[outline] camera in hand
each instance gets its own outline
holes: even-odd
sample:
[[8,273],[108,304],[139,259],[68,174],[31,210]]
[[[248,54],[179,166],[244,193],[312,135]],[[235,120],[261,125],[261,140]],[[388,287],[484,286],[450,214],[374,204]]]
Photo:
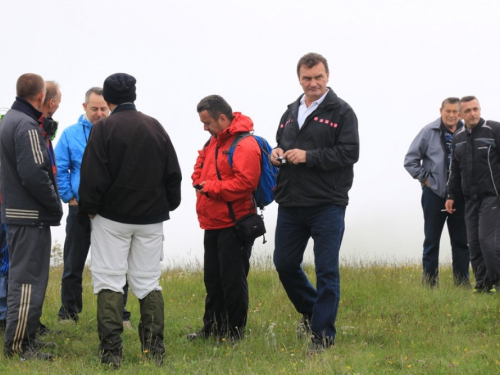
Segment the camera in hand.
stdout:
[[275,159],[280,162],[282,163],[280,164],[284,164],[287,163],[287,159],[282,157],[283,156],[279,156]]

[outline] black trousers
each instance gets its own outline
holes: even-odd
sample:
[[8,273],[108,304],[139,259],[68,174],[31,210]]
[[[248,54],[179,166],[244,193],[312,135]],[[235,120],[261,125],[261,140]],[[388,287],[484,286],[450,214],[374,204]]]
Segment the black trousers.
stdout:
[[476,279],[476,289],[488,289],[500,283],[500,210],[499,197],[495,196],[486,196],[478,199],[471,199],[466,201],[465,210],[465,217],[472,268]]
[[40,318],[48,281],[50,263],[51,237],[50,227],[22,226],[9,224],[7,227],[10,262],[9,279],[9,287],[7,301],[7,324],[4,337],[4,352],[8,355],[25,350],[35,340]]
[[223,337],[227,335],[231,337],[240,338],[246,325],[249,302],[249,296],[247,278],[249,270],[249,262],[253,242],[243,241],[237,237],[235,229],[233,227],[217,230],[206,230],[204,238],[204,281],[207,294],[205,304],[204,325],[203,330],[206,335],[218,335]]

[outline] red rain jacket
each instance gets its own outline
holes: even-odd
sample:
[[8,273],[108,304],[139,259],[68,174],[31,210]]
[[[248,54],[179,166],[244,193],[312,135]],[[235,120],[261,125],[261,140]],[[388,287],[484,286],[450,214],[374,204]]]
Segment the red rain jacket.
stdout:
[[[227,228],[235,225],[229,214],[227,202],[231,202],[236,220],[249,213],[255,212],[255,206],[252,200],[252,193],[258,185],[261,169],[261,150],[256,140],[252,137],[246,137],[238,143],[233,155],[233,168],[229,167],[227,152],[237,133],[253,131],[253,121],[248,117],[236,112],[230,126],[215,137],[211,138],[209,142],[199,153],[192,176],[193,185],[205,182],[203,190],[207,195],[197,194],[197,202],[196,209],[201,228],[210,230]],[[216,152],[217,154],[217,164],[222,180],[218,179],[216,168]]]

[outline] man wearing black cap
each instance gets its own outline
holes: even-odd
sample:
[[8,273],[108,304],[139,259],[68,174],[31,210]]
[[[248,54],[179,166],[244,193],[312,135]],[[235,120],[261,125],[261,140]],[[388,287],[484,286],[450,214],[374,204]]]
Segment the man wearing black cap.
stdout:
[[160,364],[165,353],[163,340],[164,318],[164,303],[159,282],[163,252],[163,221],[170,219],[168,214],[179,206],[181,198],[181,171],[173,145],[163,126],[156,120],[137,111],[134,104],[136,97],[136,79],[128,74],[118,73],[110,76],[104,81],[103,95],[111,111],[110,116],[101,120],[95,124],[83,157],[79,192],[81,209],[92,219],[91,250],[91,265],[94,293],[98,295],[97,304],[98,335],[100,339],[101,363],[119,367],[122,355],[122,334],[123,288],[127,272],[130,289],[139,299],[141,315],[139,330],[142,352]]

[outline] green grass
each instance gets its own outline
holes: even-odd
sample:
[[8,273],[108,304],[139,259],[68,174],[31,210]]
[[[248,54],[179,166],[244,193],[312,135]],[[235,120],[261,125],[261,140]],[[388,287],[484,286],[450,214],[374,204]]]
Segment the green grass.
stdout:
[[[187,342],[186,334],[200,328],[205,296],[202,271],[172,270],[164,272],[161,280],[166,308],[165,337],[167,352],[163,367],[159,368],[141,357],[139,340],[135,331],[123,332],[124,358],[120,372],[126,374],[168,373],[173,374],[467,374],[488,374],[500,373],[500,331],[499,327],[500,295],[473,295],[470,289],[453,287],[451,268],[441,268],[441,287],[433,290],[422,287],[420,265],[397,265],[393,266],[353,264],[341,267],[342,287],[341,303],[337,321],[338,334],[335,346],[323,354],[307,357],[307,339],[296,339],[295,328],[300,319],[285,294],[273,268],[269,266],[252,267],[249,277],[250,297],[250,310],[245,340],[235,346],[226,344],[216,345],[211,341]],[[84,308],[77,326],[61,326],[56,322],[60,298],[59,290],[61,269],[53,267],[43,313],[42,322],[64,333],[49,335],[48,340],[56,342],[57,348],[52,350],[57,360],[49,363],[0,358],[0,373],[13,374],[94,374],[111,372],[99,364],[97,349],[96,298],[92,294],[90,272],[84,274]],[[130,295],[128,307],[132,314],[132,323],[136,328],[139,320],[139,306],[136,298]],[[307,268],[308,274],[313,278],[313,268]]]

